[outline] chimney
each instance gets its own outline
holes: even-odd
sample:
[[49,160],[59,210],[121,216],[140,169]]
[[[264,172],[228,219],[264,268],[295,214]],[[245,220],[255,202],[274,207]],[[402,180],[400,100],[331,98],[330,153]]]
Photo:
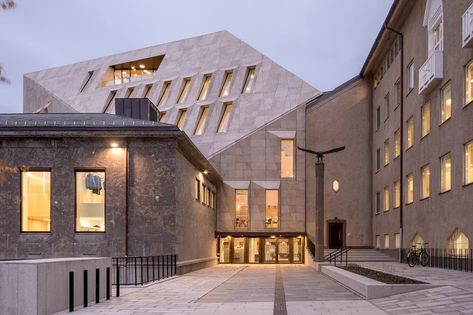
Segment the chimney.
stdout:
[[152,121],[157,121],[159,112],[153,103],[147,98],[115,98],[115,115],[120,116],[131,118]]

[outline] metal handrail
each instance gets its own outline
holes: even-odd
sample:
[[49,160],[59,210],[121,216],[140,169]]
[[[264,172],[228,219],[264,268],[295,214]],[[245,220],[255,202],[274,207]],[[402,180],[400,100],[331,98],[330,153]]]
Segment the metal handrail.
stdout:
[[337,263],[337,259],[340,258],[340,263],[343,263],[343,258],[345,255],[345,264],[349,263],[348,262],[348,252],[353,248],[349,247],[343,247],[334,251],[333,251],[324,257],[325,259],[331,263],[334,262],[335,266]]

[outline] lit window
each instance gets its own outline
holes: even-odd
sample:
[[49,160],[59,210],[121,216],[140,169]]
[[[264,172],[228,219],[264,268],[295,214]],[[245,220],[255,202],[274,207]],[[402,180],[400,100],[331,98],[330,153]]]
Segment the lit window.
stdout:
[[376,110],[375,122],[376,124],[376,129],[377,131],[380,127],[381,122],[381,118],[380,107],[377,107]]
[[380,150],[379,147],[376,151],[375,161],[376,171],[379,171],[380,169]]
[[450,152],[442,157],[441,158],[441,192],[445,192],[451,190],[451,164],[452,162]]
[[407,124],[407,147],[408,149],[414,145],[414,121],[413,117],[412,117],[408,119]]
[[390,114],[390,97],[389,93],[387,93],[384,99],[385,103],[385,121],[389,118]]
[[399,180],[394,183],[394,208],[399,208],[401,203],[401,197],[400,186],[400,182]]
[[230,71],[225,73],[225,78],[220,92],[220,96],[223,97],[228,96],[230,93],[230,88],[233,76],[233,72]]
[[201,184],[200,180],[196,178],[195,181],[195,192],[194,190],[195,195],[195,199],[200,201],[201,195],[200,190],[201,192]]
[[248,262],[251,263],[259,263],[260,259],[260,253],[259,255],[260,249],[260,240],[259,238],[255,238],[251,237],[253,238],[248,238],[249,251],[248,258]]
[[203,204],[206,204],[206,190],[207,188],[205,184],[202,184],[202,193],[201,200]]
[[441,123],[445,122],[447,120],[451,117],[452,111],[452,106],[451,108],[452,103],[451,94],[451,85],[452,84],[448,83],[441,90]]
[[85,80],[84,81],[84,82],[80,90],[80,94],[81,93],[87,90],[87,89],[90,84],[92,77],[94,73],[94,71],[89,71]]
[[385,249],[389,249],[390,247],[390,238],[388,234],[385,234],[384,237],[384,247]]
[[161,111],[163,112],[159,112],[159,122],[163,123],[164,121],[165,123],[166,117],[167,112],[165,111]]
[[401,101],[401,90],[400,79],[398,79],[395,84],[395,95],[396,107],[400,105]]
[[458,229],[455,229],[453,233],[450,236],[448,240],[449,253],[451,254],[462,255],[466,255],[470,247],[469,246],[469,238],[462,232]]
[[390,156],[390,152],[389,139],[387,139],[384,143],[384,166],[387,166],[389,163]]
[[180,104],[184,103],[187,97],[188,92],[190,87],[190,83],[191,79],[189,78],[185,78],[183,81],[183,82],[180,93],[178,99],[177,103]]
[[235,227],[240,228],[244,228],[248,227],[248,217],[249,219],[248,213],[249,215],[248,206],[248,190],[246,189],[240,189],[235,191],[235,212],[236,216],[235,223]]
[[181,109],[183,110],[179,110],[177,124],[178,128],[182,130],[183,127],[185,122],[187,111],[186,109]]
[[376,192],[375,199],[375,213],[378,214],[380,213],[381,209],[381,197],[380,192]]
[[430,197],[430,165],[426,165],[421,168],[421,197],[422,199]]
[[227,132],[229,124],[231,111],[232,111],[233,104],[231,103],[226,103],[225,102],[223,111],[218,127],[217,132],[220,133]]
[[134,89],[135,88],[128,88],[126,93],[125,98],[130,98],[133,93]]
[[279,191],[277,190],[266,190],[266,198],[265,221],[265,226],[268,227],[273,228],[277,228],[279,225]]
[[255,68],[254,66],[248,68],[242,91],[242,93],[247,93],[251,92],[252,89],[254,84],[255,78]]
[[395,248],[398,249],[400,248],[400,234],[398,233],[396,233],[394,234],[395,238]]
[[205,75],[203,78],[202,86],[199,95],[198,100],[206,100],[208,93],[211,81],[211,75]]
[[408,204],[413,203],[414,199],[414,177],[412,173],[406,176],[407,183],[406,200],[407,205]]
[[422,137],[424,137],[430,133],[430,103],[425,103],[421,108],[422,129]]
[[401,151],[401,144],[400,129],[396,130],[396,131],[394,135],[394,142],[395,140],[394,147],[394,158],[398,157],[400,155]]
[[111,106],[114,99],[116,95],[117,91],[118,90],[113,90],[115,91],[111,91],[107,99],[105,106],[103,110],[103,113],[109,113],[111,109],[112,106]]
[[50,232],[51,230],[50,224],[51,218],[51,171],[21,171],[21,232]]
[[412,239],[411,241],[411,245],[417,248],[423,247],[425,242],[423,238],[419,235],[421,234],[416,233]]
[[152,87],[152,86],[150,83],[149,85],[145,85],[143,94],[143,98],[147,98],[149,94]]
[[170,92],[170,89],[171,81],[166,81],[168,82],[164,82],[162,90],[158,101],[157,106],[159,106],[166,103],[167,100]]
[[97,172],[76,171],[76,180],[76,232],[105,232],[105,197],[106,193],[105,186],[105,172],[101,171]]
[[377,249],[381,248],[381,239],[380,235],[376,235],[376,247]]
[[414,82],[415,74],[414,63],[412,62],[408,65],[407,70],[407,84],[408,92],[410,92],[413,88],[414,90]]
[[385,186],[387,187],[384,187],[384,211],[389,211],[390,209],[390,197],[389,186]]
[[467,65],[465,69],[465,104],[468,104],[473,101],[473,61],[470,61]]
[[282,139],[281,142],[281,177],[284,178],[293,178],[294,176],[294,139]]
[[465,163],[464,168],[464,172],[465,184],[468,184],[473,183],[473,140],[465,145],[464,159]]
[[204,130],[208,113],[209,108],[206,106],[204,107],[202,107],[201,110],[196,126],[195,130],[194,135],[202,135]]

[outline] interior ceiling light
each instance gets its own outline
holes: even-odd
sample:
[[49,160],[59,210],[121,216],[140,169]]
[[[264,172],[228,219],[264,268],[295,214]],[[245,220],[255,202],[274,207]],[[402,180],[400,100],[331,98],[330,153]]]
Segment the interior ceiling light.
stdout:
[[142,69],[146,68],[145,67],[145,65],[141,64],[138,66]]

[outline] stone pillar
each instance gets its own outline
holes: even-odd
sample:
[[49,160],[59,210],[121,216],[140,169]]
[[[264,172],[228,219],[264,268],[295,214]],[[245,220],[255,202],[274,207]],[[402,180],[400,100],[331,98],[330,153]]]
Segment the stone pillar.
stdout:
[[315,167],[316,183],[316,191],[315,214],[315,261],[320,262],[324,262],[324,163],[322,157],[318,157],[316,163]]

